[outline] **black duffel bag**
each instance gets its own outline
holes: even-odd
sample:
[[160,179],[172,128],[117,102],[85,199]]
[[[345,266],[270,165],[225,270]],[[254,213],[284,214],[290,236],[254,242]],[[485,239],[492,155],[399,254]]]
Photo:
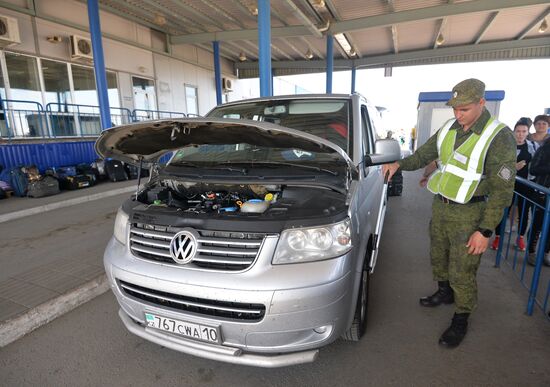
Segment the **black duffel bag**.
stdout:
[[36,198],[54,195],[60,193],[59,184],[57,179],[51,176],[45,176],[39,180],[29,182],[27,190],[27,196],[30,197]]

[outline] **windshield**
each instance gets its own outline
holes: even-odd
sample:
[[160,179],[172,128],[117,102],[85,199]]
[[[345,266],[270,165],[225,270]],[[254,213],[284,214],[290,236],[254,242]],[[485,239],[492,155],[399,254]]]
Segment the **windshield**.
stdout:
[[302,131],[328,140],[341,148],[350,156],[350,138],[352,138],[350,130],[351,126],[349,101],[345,99],[313,99],[263,101],[218,107],[209,113],[208,117],[239,119],[244,119],[269,122],[282,126]]
[[243,142],[233,144],[219,145],[203,145],[183,148],[176,151],[169,164],[174,165],[204,167],[211,167],[223,165],[240,164],[246,164],[252,168],[256,163],[258,166],[277,165],[290,167],[295,166],[323,168],[330,168],[337,164],[342,166],[346,162],[336,153],[322,153],[307,151],[296,148],[277,148],[251,145],[243,141]]

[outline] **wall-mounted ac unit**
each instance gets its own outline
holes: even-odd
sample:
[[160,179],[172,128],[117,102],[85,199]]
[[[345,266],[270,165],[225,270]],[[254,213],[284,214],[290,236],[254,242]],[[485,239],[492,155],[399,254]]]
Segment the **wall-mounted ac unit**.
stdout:
[[15,18],[3,15],[0,15],[0,48],[2,48],[16,44],[21,43],[18,22],[19,21]]
[[224,92],[229,92],[233,91],[232,84],[232,80],[227,78],[222,78],[222,87]]
[[71,57],[72,59],[76,59],[93,60],[92,45],[91,40],[88,38],[76,35],[70,35]]

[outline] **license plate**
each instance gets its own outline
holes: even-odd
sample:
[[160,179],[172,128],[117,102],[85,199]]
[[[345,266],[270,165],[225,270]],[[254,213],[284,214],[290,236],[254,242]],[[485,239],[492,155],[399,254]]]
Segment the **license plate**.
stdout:
[[219,328],[205,325],[192,323],[164,317],[149,313],[145,313],[146,322],[148,327],[172,333],[189,338],[219,344],[220,342],[220,333]]
[[85,187],[89,186],[89,182],[79,182],[78,185],[80,187]]

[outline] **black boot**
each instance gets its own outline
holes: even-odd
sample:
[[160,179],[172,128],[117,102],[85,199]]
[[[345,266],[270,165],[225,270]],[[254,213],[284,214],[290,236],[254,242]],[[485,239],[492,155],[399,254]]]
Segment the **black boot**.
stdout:
[[451,325],[442,335],[439,340],[439,344],[450,348],[454,348],[458,346],[461,342],[465,336],[467,332],[468,322],[469,313],[455,313],[452,320]]
[[419,300],[421,305],[427,307],[434,307],[438,306],[442,304],[450,304],[454,303],[454,294],[452,289],[450,286],[449,281],[438,281],[438,289],[432,296],[423,297]]

